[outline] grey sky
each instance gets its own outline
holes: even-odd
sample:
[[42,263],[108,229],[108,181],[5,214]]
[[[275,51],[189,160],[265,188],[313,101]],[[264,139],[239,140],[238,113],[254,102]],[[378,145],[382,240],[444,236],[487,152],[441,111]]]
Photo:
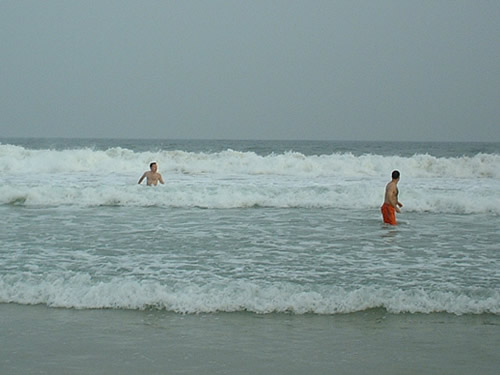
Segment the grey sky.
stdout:
[[500,1],[321,1],[317,0],[149,1],[116,0],[52,1],[0,0],[0,136],[152,138],[267,139],[500,141]]

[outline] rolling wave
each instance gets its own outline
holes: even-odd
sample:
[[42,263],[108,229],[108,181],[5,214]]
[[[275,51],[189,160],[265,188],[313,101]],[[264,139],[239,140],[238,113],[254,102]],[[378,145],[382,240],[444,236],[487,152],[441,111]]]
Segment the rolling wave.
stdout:
[[377,308],[383,308],[392,313],[422,313],[445,312],[458,315],[491,313],[500,315],[500,296],[497,292],[476,290],[472,291],[437,291],[390,289],[386,287],[364,287],[352,290],[331,286],[325,286],[313,288],[286,283],[267,285],[262,285],[249,281],[234,281],[223,285],[212,282],[204,285],[163,285],[158,282],[116,278],[107,282],[96,282],[88,275],[76,275],[68,278],[60,277],[50,277],[40,280],[22,277],[6,276],[0,277],[0,303],[41,304],[53,307],[88,309],[97,309],[108,308],[142,310],[151,308],[181,313],[203,313],[247,311],[262,314],[272,313],[317,314],[345,314]]
[[[73,205],[85,207],[101,206],[235,208],[260,207],[289,208],[303,208],[378,209],[383,198],[383,190],[392,170],[397,168],[402,171],[401,199],[405,204],[405,210],[420,212],[475,213],[489,213],[500,214],[500,154],[483,154],[453,158],[439,158],[422,154],[409,157],[371,155],[355,156],[349,153],[314,156],[308,156],[294,152],[261,156],[254,153],[229,150],[212,153],[176,151],[136,152],[118,147],[105,150],[80,149],[68,150],[30,150],[20,146],[0,145],[0,205],[39,206],[58,206]],[[166,181],[166,185],[148,189],[137,185],[137,181],[151,160],[157,161]]]
[[158,161],[164,173],[203,174],[283,175],[312,177],[333,176],[354,177],[367,176],[387,176],[392,169],[400,169],[407,177],[490,178],[500,179],[500,154],[478,154],[471,156],[440,158],[425,154],[416,154],[410,157],[388,156],[369,154],[358,156],[348,153],[306,156],[297,152],[290,152],[262,156],[255,153],[230,150],[212,153],[177,151],[145,152],[135,152],[128,149],[117,147],[102,151],[85,148],[70,150],[32,150],[17,146],[0,144],[0,171],[11,175],[38,173],[91,173],[99,175],[113,173],[133,173],[138,174],[145,169],[151,160]]

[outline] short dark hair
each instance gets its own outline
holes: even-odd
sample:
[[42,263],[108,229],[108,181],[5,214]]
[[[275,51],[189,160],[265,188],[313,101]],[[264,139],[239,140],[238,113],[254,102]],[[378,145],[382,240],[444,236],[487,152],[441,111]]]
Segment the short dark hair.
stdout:
[[149,166],[150,166],[151,169],[153,167],[151,166],[158,164],[155,162],[151,162]]
[[392,179],[398,179],[400,176],[400,172],[398,170],[394,170],[392,173]]

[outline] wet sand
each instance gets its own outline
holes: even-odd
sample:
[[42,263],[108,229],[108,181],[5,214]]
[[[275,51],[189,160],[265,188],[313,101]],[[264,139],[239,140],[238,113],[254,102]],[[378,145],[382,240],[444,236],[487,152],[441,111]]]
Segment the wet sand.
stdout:
[[235,313],[184,315],[161,311],[91,310],[56,309],[43,306],[27,306],[12,304],[0,304],[0,371],[1,375],[28,374],[185,374],[442,374],[497,374],[500,367],[498,352],[500,341],[500,316],[487,314],[460,316],[445,314],[390,314],[382,309],[343,315],[306,315]]

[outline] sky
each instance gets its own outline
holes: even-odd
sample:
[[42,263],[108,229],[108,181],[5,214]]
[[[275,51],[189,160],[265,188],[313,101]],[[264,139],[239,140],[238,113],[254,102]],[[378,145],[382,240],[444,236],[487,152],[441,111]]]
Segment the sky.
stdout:
[[46,0],[0,0],[0,137],[156,138],[167,139],[241,139],[407,141],[500,141],[500,1],[388,0],[302,0],[182,0],[177,1],[127,0]]

